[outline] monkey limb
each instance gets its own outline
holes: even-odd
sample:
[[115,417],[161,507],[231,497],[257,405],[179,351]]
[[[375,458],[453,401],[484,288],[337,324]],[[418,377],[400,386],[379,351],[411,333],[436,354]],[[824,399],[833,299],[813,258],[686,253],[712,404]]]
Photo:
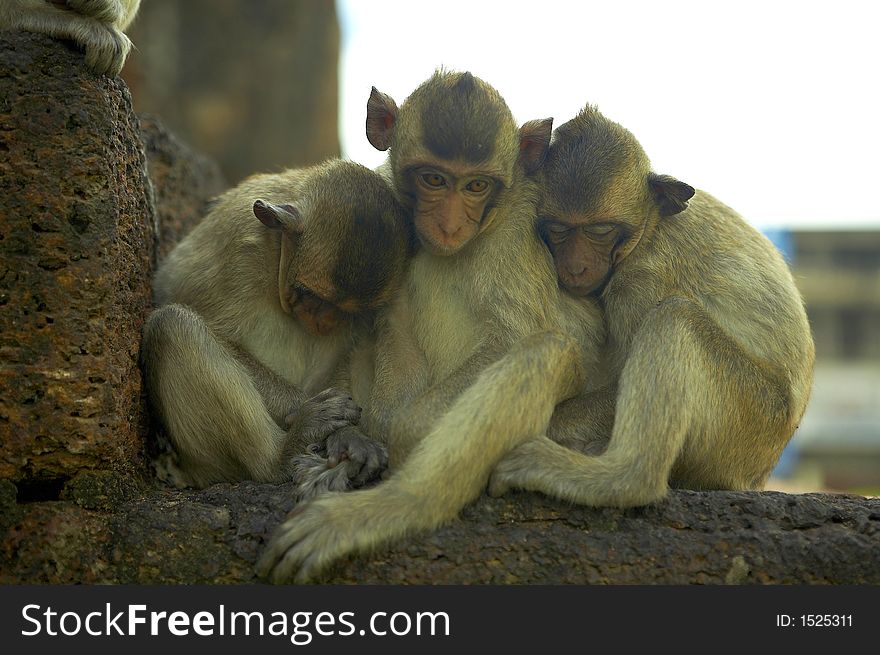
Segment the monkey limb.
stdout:
[[669,485],[698,489],[761,489],[806,408],[815,353],[803,305],[785,263],[769,242],[726,206],[670,177],[651,174],[646,156],[631,135],[590,108],[558,130],[543,172],[546,192],[540,230],[554,258],[561,285],[581,297],[597,294],[605,307],[609,336],[609,357],[618,389],[613,430],[607,450],[592,458],[541,439],[522,446],[499,463],[489,487],[494,494],[515,486],[543,492],[579,503],[625,507],[653,502],[663,497]]
[[[258,569],[277,583],[297,572],[298,581],[310,578],[335,559],[347,553],[366,550],[402,535],[436,526],[452,518],[483,488],[495,462],[514,446],[543,432],[555,405],[582,387],[581,369],[592,370],[603,330],[597,307],[591,302],[570,302],[559,293],[549,257],[534,233],[536,189],[529,179],[549,143],[550,121],[535,121],[518,128],[496,91],[468,74],[437,73],[398,109],[392,100],[373,90],[368,111],[367,134],[375,146],[391,147],[390,172],[398,197],[414,214],[413,223],[423,248],[413,257],[406,280],[386,316],[386,329],[378,333],[372,385],[352,385],[366,393],[364,421],[383,421],[392,460],[391,477],[376,488],[339,497],[325,497],[298,509],[274,534]],[[422,182],[443,191],[442,210],[424,210]],[[462,180],[488,180],[489,196],[481,184],[469,190]],[[468,192],[481,197],[468,200]]]
[[[433,529],[455,517],[462,507],[480,494],[496,461],[517,444],[543,432],[558,401],[579,391],[583,384],[580,345],[556,333],[542,333],[521,340],[504,357],[481,372],[472,388],[461,394],[393,476],[375,488],[339,495],[327,495],[296,509],[279,528],[256,566],[259,574],[279,583],[294,577],[299,582],[307,581],[343,554],[367,551],[387,541],[421,529]],[[486,411],[487,407],[505,407],[511,411]]]
[[124,31],[133,20],[139,8],[140,0],[5,0],[0,6],[0,30],[21,30],[42,33],[56,38],[71,40],[86,51],[86,64],[97,74],[119,75],[132,45]]
[[[326,389],[332,374],[340,366],[361,329],[358,316],[366,316],[388,300],[402,275],[409,242],[403,214],[384,181],[359,165],[338,161],[307,169],[253,177],[220,198],[213,210],[169,256],[156,275],[155,290],[159,305],[145,327],[142,353],[150,400],[177,453],[180,469],[197,487],[225,480],[252,479],[263,481],[300,479],[306,470],[337,490],[341,483],[359,484],[376,476],[387,464],[386,450],[350,426],[358,421],[360,411],[347,393]],[[323,468],[316,465],[317,449],[298,459],[312,442],[322,442]],[[303,479],[309,494],[323,484]],[[294,204],[274,204],[284,199]]]

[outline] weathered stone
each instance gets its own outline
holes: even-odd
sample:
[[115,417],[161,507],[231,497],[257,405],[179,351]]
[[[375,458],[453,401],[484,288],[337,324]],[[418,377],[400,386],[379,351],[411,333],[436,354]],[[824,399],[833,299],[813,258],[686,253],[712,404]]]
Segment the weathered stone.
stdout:
[[154,220],[138,126],[124,82],[93,74],[84,67],[82,54],[49,37],[22,33],[1,33],[0,42],[0,340],[0,477],[16,481],[20,497],[56,498],[65,480],[86,469],[128,471],[141,467],[145,420],[137,361],[140,329],[150,305],[150,278],[153,258]]
[[[880,584],[880,499],[824,494],[790,495],[773,492],[673,492],[664,502],[652,507],[624,510],[577,507],[529,493],[515,493],[500,499],[482,498],[464,511],[461,519],[437,531],[403,540],[368,556],[354,558],[340,564],[321,582],[384,584]],[[90,512],[68,501],[19,506],[20,516],[9,526],[0,553],[0,583],[257,583],[253,567],[269,535],[292,506],[290,485],[221,484],[202,491],[160,490],[120,503],[114,511]]]
[[219,167],[215,161],[193,150],[168,131],[158,117],[147,115],[140,115],[141,136],[145,150],[149,177],[152,182],[159,229],[157,259],[159,263],[204,215],[209,200],[226,189],[226,184]]

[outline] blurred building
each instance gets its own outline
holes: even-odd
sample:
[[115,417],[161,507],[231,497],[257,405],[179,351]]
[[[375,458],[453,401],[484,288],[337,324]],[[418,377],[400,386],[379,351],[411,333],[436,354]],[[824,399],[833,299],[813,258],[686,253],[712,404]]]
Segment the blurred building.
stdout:
[[800,478],[804,486],[880,494],[880,231],[796,231],[780,238],[779,234],[768,234],[789,257],[798,286],[804,296],[816,346],[816,371],[812,397],[803,421],[776,474]]
[[128,33],[135,45],[122,74],[131,90],[136,111],[156,114],[169,129],[191,146],[217,160],[231,185],[248,175],[315,163],[339,154],[338,117],[339,28],[334,0],[149,0],[141,4],[140,12]]

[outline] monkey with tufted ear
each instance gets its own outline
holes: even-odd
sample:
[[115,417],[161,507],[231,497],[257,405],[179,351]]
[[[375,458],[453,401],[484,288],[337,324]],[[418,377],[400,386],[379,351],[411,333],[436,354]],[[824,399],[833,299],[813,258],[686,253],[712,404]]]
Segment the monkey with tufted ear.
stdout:
[[365,408],[362,422],[369,434],[384,434],[389,446],[391,476],[376,487],[340,495],[327,495],[299,507],[276,531],[258,564],[258,572],[274,581],[311,579],[336,559],[450,521],[484,489],[495,463],[515,446],[544,432],[555,404],[583,390],[584,376],[593,370],[604,330],[596,304],[560,293],[548,253],[534,233],[536,185],[532,177],[540,167],[550,142],[552,120],[531,121],[518,128],[508,107],[496,90],[469,73],[440,71],[414,91],[399,108],[391,98],[373,89],[368,105],[366,129],[371,144],[391,154],[383,170],[411,215],[420,250],[412,259],[406,280],[390,307],[383,312],[376,335],[374,366],[353,379],[354,398]]
[[380,474],[387,462],[386,450],[356,429],[360,410],[346,392],[326,388],[378,308],[390,301],[403,275],[411,244],[405,214],[382,177],[358,164],[336,160],[310,168],[252,177],[220,197],[211,211],[170,254],[157,273],[154,285],[157,308],[144,328],[142,356],[150,402],[175,449],[168,476],[178,483],[203,486],[222,481],[253,479],[259,481],[300,480],[302,496],[359,485]]
[[633,135],[589,106],[574,119],[557,128],[541,177],[544,194],[539,214],[539,232],[553,256],[560,286],[575,297],[599,300],[604,308],[608,332],[606,355],[616,399],[613,408],[604,397],[577,399],[584,405],[593,405],[594,421],[605,407],[605,426],[613,424],[606,450],[596,457],[573,451],[543,438],[522,445],[502,461],[493,474],[490,490],[497,494],[512,486],[535,490],[578,503],[626,507],[661,500],[670,485],[689,489],[761,489],[805,410],[811,388],[814,348],[803,304],[787,266],[772,244],[729,208],[707,194],[673,178],[653,173],[645,154]]
[[46,34],[56,38],[70,40],[85,49],[87,65],[98,74],[118,75],[133,44],[123,32],[133,20],[139,8],[140,0],[3,0],[0,4],[0,30],[21,30]]

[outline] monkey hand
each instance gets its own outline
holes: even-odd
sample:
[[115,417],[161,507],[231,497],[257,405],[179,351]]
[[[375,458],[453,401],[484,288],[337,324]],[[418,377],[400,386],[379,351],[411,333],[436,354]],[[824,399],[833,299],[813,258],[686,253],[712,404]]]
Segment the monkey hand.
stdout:
[[[299,443],[306,444],[324,441],[337,430],[356,424],[360,420],[361,409],[346,392],[333,388],[329,388],[304,401],[297,409],[285,417],[289,437]],[[295,449],[301,453],[302,448]]]
[[290,581],[303,583],[315,578],[333,562],[346,555],[369,549],[393,534],[384,534],[382,516],[378,515],[383,506],[383,485],[346,494],[329,494],[297,507],[274,532],[256,566],[257,574],[278,585]]
[[307,448],[306,454],[293,457],[290,466],[290,476],[297,484],[295,496],[298,501],[307,500],[330,491],[344,491],[362,486],[379,478],[388,466],[388,450],[381,444],[365,436],[356,427],[348,426],[337,431],[325,441],[312,444]]
[[336,467],[344,463],[349,475],[353,487],[359,487],[379,477],[388,466],[388,450],[384,445],[366,436],[357,428],[353,426],[347,426],[336,431],[327,438],[324,447],[329,467]]

